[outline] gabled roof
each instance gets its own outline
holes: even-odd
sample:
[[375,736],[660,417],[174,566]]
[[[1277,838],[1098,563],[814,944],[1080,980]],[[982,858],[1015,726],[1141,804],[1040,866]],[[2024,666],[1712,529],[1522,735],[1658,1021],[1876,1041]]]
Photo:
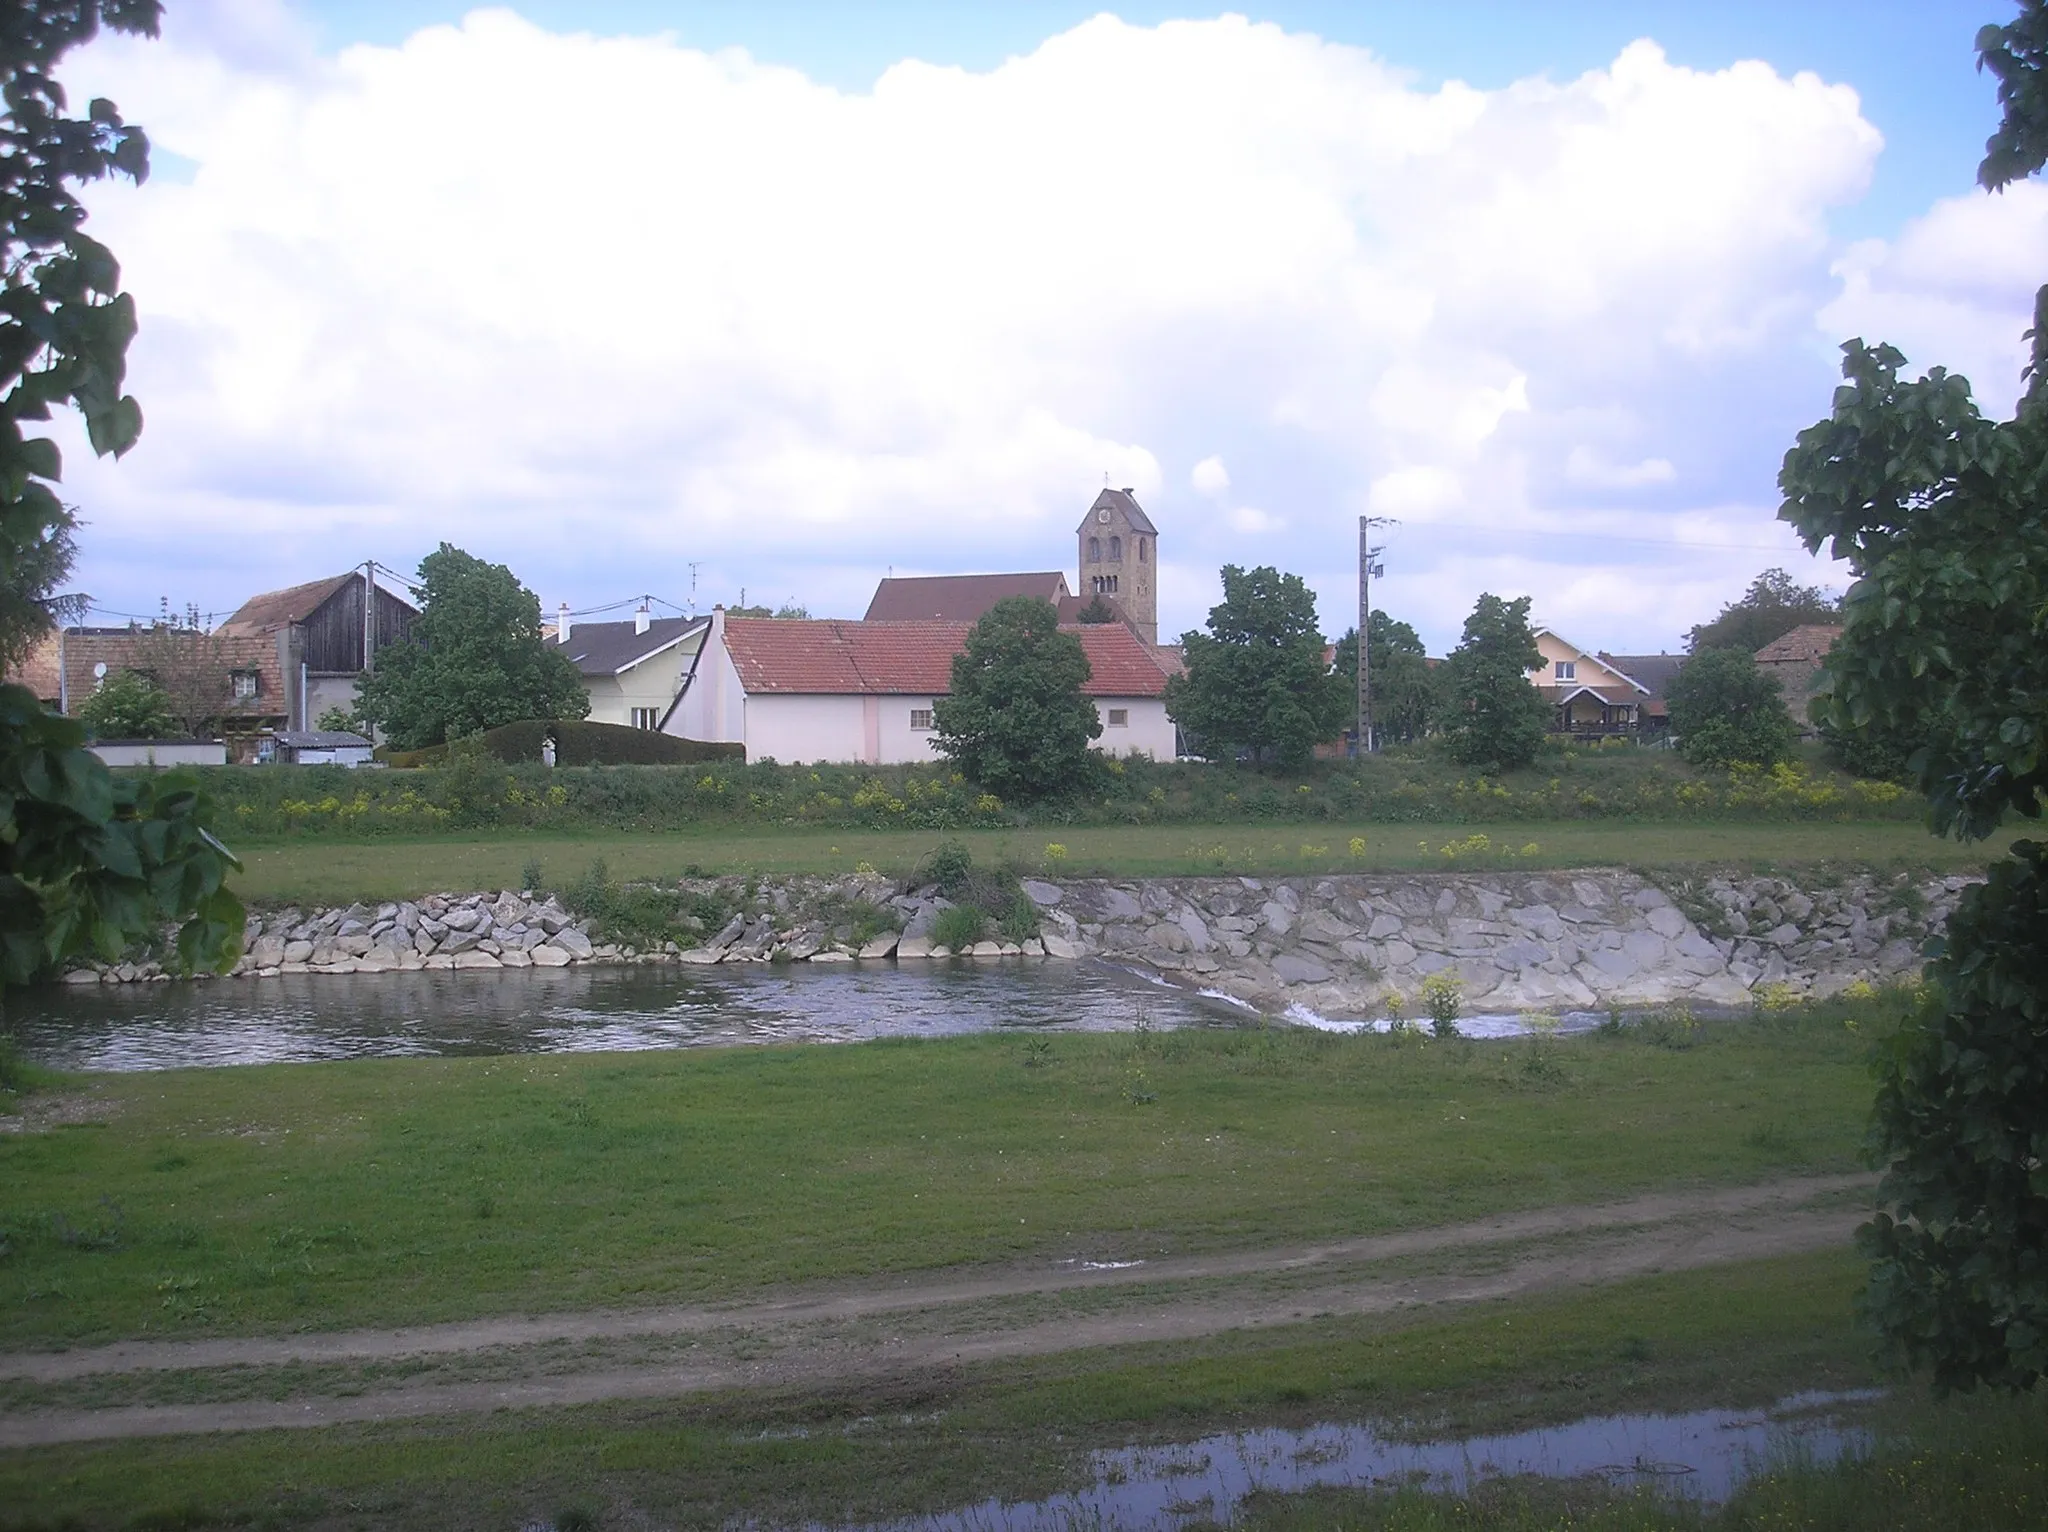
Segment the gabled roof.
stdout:
[[222,624],[219,631],[233,635],[256,634],[273,631],[288,624],[304,622],[313,612],[346,585],[362,577],[356,572],[347,573],[255,596],[248,600]]
[[1619,670],[1632,678],[1646,690],[1652,700],[1661,700],[1671,680],[1685,664],[1689,656],[1682,654],[1663,654],[1626,656],[1603,653],[1597,657],[1604,663]]
[[1647,695],[1650,689],[1607,657],[1578,645],[1555,630],[1543,625],[1533,629],[1533,636],[1539,637],[1547,635],[1569,648],[1580,658],[1600,666],[1611,676],[1637,693]]
[[1017,595],[1057,602],[1070,595],[1062,572],[1040,572],[884,578],[878,585],[865,617],[866,621],[941,621],[973,623],[999,601]]
[[[745,690],[752,694],[945,695],[950,691],[952,658],[963,650],[972,624],[961,622],[892,622],[729,618],[724,623],[725,645]],[[1091,665],[1091,678],[1081,687],[1084,695],[1100,697],[1151,697],[1163,694],[1167,672],[1151,649],[1122,623],[1061,627],[1079,639]]]
[[708,617],[652,619],[646,633],[636,633],[633,620],[572,624],[569,643],[560,646],[585,677],[616,676],[671,648],[694,633],[708,627]]
[[1133,530],[1157,536],[1157,529],[1135,499],[1131,488],[1117,489],[1104,488],[1092,503],[1078,531],[1085,531],[1096,519],[1096,511],[1105,508],[1122,512]]
[[1755,652],[1755,661],[1760,664],[1789,663],[1817,663],[1826,656],[1843,631],[1842,625],[1814,624],[1799,626]]

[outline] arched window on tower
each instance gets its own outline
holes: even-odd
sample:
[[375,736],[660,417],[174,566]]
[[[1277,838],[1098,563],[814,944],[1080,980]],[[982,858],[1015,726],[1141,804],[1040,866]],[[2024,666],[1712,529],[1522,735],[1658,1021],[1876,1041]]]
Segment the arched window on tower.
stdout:
[[1123,554],[1122,543],[1120,536],[1113,535],[1109,541],[1109,557],[1111,562],[1121,562]]
[[1146,540],[1140,536],[1136,541],[1137,558],[1140,563],[1148,563],[1148,554]]
[[1099,537],[1091,536],[1088,540],[1088,560],[1092,563],[1101,562],[1101,542]]

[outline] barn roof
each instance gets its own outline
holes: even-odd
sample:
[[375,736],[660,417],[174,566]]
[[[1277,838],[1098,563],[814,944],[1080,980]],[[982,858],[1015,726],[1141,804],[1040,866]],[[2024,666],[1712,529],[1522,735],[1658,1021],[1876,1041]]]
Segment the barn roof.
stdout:
[[348,584],[361,578],[357,572],[350,572],[251,597],[221,625],[220,632],[236,635],[261,634],[295,623],[304,622],[315,610]]

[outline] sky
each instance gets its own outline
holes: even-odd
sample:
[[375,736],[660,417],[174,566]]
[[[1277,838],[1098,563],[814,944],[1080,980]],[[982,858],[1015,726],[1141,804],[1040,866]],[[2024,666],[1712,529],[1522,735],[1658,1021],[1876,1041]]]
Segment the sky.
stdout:
[[1976,191],[1973,173],[1997,105],[1970,43],[2010,0],[1679,4],[1279,3],[1228,14],[1146,2],[1112,13],[1046,0],[990,5],[534,0],[481,10],[423,0],[170,0],[160,40],[103,39],[66,62],[73,97],[109,95],[155,144],[152,179],[92,188],[90,229],[117,253],[142,317],[128,373],[147,427],[123,460],[96,460],[66,424],[66,493],[85,521],[75,579],[104,623],[170,606],[223,616],[250,595],[373,560],[405,573],[443,540],[513,569],[546,609],[752,601],[858,617],[881,575],[1075,567],[1075,527],[1104,483],[1132,488],[1160,529],[1161,636],[1201,625],[1226,564],[1273,564],[1310,582],[1331,637],[1356,622],[1358,517],[1385,517],[1374,601],[1446,652],[1479,593],[1532,597],[1535,618],[1589,649],[1671,651],[1767,566],[1840,589],[1846,571],[1808,556],[1777,518],[1776,470],[1797,432],[1826,413],[1845,338],[1882,339],[1970,378],[1989,413],[2011,412],[2035,286],[2048,272],[2048,190]]

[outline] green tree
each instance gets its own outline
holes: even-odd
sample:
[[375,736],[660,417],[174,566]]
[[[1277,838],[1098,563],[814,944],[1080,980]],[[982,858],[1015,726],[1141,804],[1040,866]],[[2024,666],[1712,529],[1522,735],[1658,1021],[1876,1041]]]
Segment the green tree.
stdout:
[[1544,662],[1528,621],[1530,597],[1508,600],[1482,593],[1464,626],[1461,642],[1446,661],[1442,728],[1454,760],[1496,772],[1525,767],[1535,759],[1549,728],[1553,707],[1527,677]]
[[1770,766],[1788,757],[1797,734],[1777,677],[1757,666],[1752,652],[1739,646],[1698,651],[1673,677],[1666,689],[1671,728],[1686,759],[1697,765],[1723,767],[1735,765]]
[[[1436,669],[1428,664],[1423,643],[1413,627],[1374,608],[1369,617],[1372,706],[1375,738],[1409,742],[1423,738],[1435,724],[1443,703]],[[1354,626],[1335,645],[1331,673],[1355,709],[1358,655],[1357,631]]]
[[1840,621],[1841,599],[1818,587],[1798,586],[1786,570],[1773,568],[1756,577],[1740,599],[1725,606],[1712,622],[1694,627],[1687,636],[1688,653],[1698,654],[1710,649],[1733,648],[1752,654],[1798,627],[1810,624],[1830,624]]
[[1097,593],[1076,614],[1076,621],[1083,624],[1098,625],[1113,623],[1119,620],[1119,616],[1115,608],[1109,604],[1101,594]]
[[1096,707],[1081,691],[1092,671],[1078,637],[1060,631],[1056,607],[1042,599],[1021,596],[1001,599],[973,626],[962,652],[952,659],[952,694],[934,704],[934,745],[975,782],[1004,799],[1031,802],[1073,790],[1090,770],[1090,744],[1103,731]]
[[419,564],[420,614],[411,627],[410,641],[380,649],[375,672],[363,675],[356,708],[363,719],[383,729],[395,749],[418,749],[505,724],[532,719],[581,719],[590,710],[580,677],[567,657],[541,637],[538,600],[505,566],[486,563],[445,542]]
[[[2008,813],[2038,819],[2048,790],[2048,354],[2048,287],[2037,298],[2028,391],[2014,420],[1995,423],[1979,414],[1966,380],[1936,368],[1914,382],[1900,380],[1905,358],[1892,347],[1849,341],[1831,416],[1800,434],[1781,471],[1782,513],[1813,550],[1828,542],[1859,576],[1844,605],[1845,632],[1827,659],[1830,685],[1815,709],[1832,728],[1922,742],[1910,762],[1937,831],[1972,840],[1990,835]],[[1938,1388],[2031,1387],[2048,1371],[2048,846],[2019,840],[1961,900],[1928,967],[1934,998],[1883,1050],[1872,1143],[1885,1164],[1878,1215],[1859,1234],[1873,1261],[1863,1303],[1895,1359],[1930,1370]],[[1985,27],[1976,40],[1983,65],[1997,77],[2005,119],[1988,144],[1979,179],[1992,190],[2038,171],[2048,157],[2048,6],[2026,0],[2010,27]]]
[[1296,769],[1311,758],[1315,745],[1339,736],[1349,715],[1350,700],[1324,666],[1325,643],[1317,623],[1313,594],[1299,577],[1265,565],[1250,570],[1229,564],[1220,571],[1225,599],[1207,615],[1207,633],[1191,631],[1181,637],[1186,674],[1171,677],[1165,694],[1168,713],[1206,753],[1230,756],[1245,751],[1256,761]]
[[[121,455],[141,434],[141,411],[121,389],[136,316],[111,252],[85,235],[76,185],[117,172],[146,180],[148,140],[106,100],[93,100],[83,118],[72,118],[54,72],[67,52],[108,28],[154,36],[160,12],[156,0],[34,0],[13,6],[0,29],[0,264],[6,273],[0,288],[0,651],[17,655],[50,626],[50,592],[68,570],[75,518],[56,496],[62,461],[54,440],[22,429],[64,407],[79,410],[93,451]],[[223,883],[234,858],[206,831],[207,803],[180,774],[114,777],[85,747],[81,723],[48,714],[25,688],[0,685],[0,989],[38,979],[84,953],[117,959],[132,941],[157,939],[166,923],[180,923],[172,960],[221,967],[239,950],[243,909]]]
[[90,696],[75,711],[79,720],[99,739],[161,739],[170,737],[176,727],[169,697],[154,680],[138,672],[123,670],[105,676]]
[[315,727],[318,731],[362,734],[366,726],[359,717],[348,709],[337,705],[324,710],[316,720]]

